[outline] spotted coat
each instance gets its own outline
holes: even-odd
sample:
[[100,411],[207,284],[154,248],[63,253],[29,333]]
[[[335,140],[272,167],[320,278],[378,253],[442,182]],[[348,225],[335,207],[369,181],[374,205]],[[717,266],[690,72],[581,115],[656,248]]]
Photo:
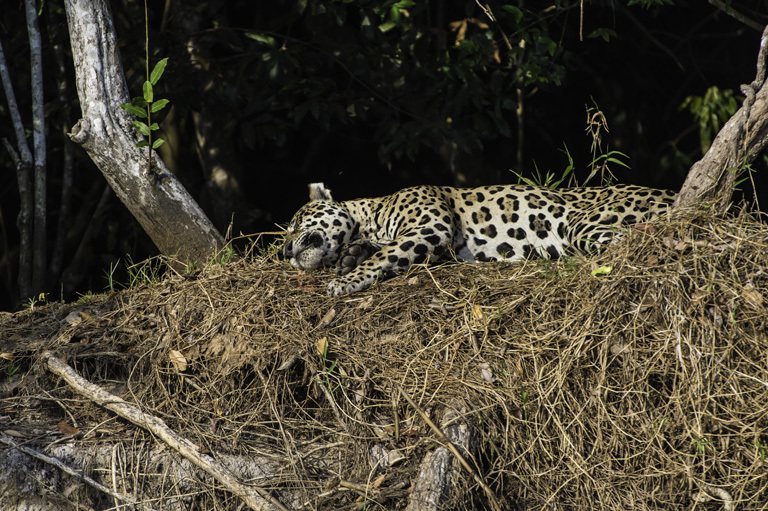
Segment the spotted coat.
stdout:
[[[325,266],[339,266],[341,275],[330,282],[327,289],[329,295],[338,296],[366,289],[378,279],[403,272],[412,265],[448,256],[471,262],[494,261],[512,261],[542,257],[554,259],[566,253],[591,253],[617,237],[617,228],[644,221],[666,209],[675,200],[672,192],[628,185],[617,185],[606,188],[577,188],[556,190],[523,185],[498,185],[468,189],[434,186],[418,186],[404,189],[386,197],[336,202],[322,182],[310,185],[310,201],[295,214],[288,227],[282,253],[297,269],[310,270]],[[361,245],[368,249],[364,259],[351,257],[349,253],[359,253]]]

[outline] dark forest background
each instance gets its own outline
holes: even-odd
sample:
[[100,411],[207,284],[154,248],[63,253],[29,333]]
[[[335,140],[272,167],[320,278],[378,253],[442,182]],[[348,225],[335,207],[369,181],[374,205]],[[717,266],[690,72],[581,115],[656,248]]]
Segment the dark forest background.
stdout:
[[[409,184],[472,185],[515,182],[549,172],[562,176],[572,157],[575,183],[583,183],[597,155],[620,151],[629,167],[610,165],[617,181],[676,189],[719,129],[741,103],[740,85],[753,81],[762,27],[768,22],[768,4],[764,1],[704,2],[700,0],[540,1],[401,0],[195,1],[149,1],[150,65],[167,56],[170,62],[155,94],[172,100],[161,123],[167,142],[159,153],[223,233],[231,222],[233,236],[277,230],[306,199],[308,182],[325,181],[339,200],[390,193]],[[51,270],[47,280],[49,299],[72,299],[90,290],[98,293],[107,286],[107,275],[124,280],[126,260],[138,261],[156,254],[152,243],[107,186],[98,169],[65,135],[80,117],[65,18],[61,2],[46,0],[39,12],[43,46],[47,133],[48,213]],[[0,310],[23,307],[16,283],[19,198],[12,160],[4,147],[0,148]],[[22,2],[4,0],[0,15],[0,37],[23,116],[30,112],[29,50]],[[122,0],[110,3],[129,85],[137,95],[144,80],[144,2]],[[754,201],[753,187],[765,191],[765,161],[760,161],[735,198]],[[610,131],[601,131],[602,145],[596,152],[586,128],[600,110]],[[0,104],[0,137],[15,140],[4,96]],[[739,11],[742,20],[725,13],[729,6]]]

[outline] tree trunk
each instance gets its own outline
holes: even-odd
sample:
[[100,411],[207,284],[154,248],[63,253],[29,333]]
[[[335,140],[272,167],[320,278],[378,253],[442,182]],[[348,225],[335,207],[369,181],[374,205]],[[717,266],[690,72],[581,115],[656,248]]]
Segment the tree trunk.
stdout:
[[120,104],[128,101],[129,97],[119,54],[110,12],[103,0],[66,0],[65,3],[76,75],[77,88],[83,117],[74,127],[70,137],[87,151],[119,198],[138,221],[162,253],[175,256],[183,262],[187,260],[201,262],[208,260],[225,245],[223,238],[178,180],[154,154],[152,159],[153,167],[150,173],[145,172],[147,157],[145,150],[136,148],[137,135],[131,123],[131,116],[120,108]]
[[720,210],[724,211],[730,201],[737,172],[749,165],[764,149],[768,143],[768,86],[765,65],[768,52],[768,25],[762,35],[757,65],[757,75],[755,81],[748,85],[742,86],[742,91],[746,96],[743,105],[721,129],[704,157],[692,166],[676,200],[675,207],[690,207],[712,198],[717,192]]
[[17,220],[17,226],[20,238],[19,247],[19,255],[18,282],[21,298],[26,299],[33,296],[32,277],[32,212],[33,208],[31,174],[33,162],[33,157],[26,140],[25,132],[6,61],[1,42],[0,45],[0,80],[3,84],[8,106],[8,111],[11,117],[17,141],[17,150],[13,147],[7,139],[2,140],[15,163],[20,199],[20,208]]

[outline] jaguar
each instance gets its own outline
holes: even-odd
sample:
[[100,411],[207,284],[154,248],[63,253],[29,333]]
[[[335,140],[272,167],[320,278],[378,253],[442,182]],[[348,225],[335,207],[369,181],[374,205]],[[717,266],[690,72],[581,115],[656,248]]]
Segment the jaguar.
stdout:
[[669,191],[622,184],[612,186],[556,189],[524,185],[498,185],[473,188],[459,188],[443,186],[417,186],[404,189],[387,196],[336,202],[324,183],[312,183],[310,187],[310,201],[298,210],[287,227],[281,253],[296,269],[313,270],[324,266],[336,267],[338,275],[327,286],[328,295],[341,296],[366,289],[378,280],[404,272],[413,265],[450,257],[469,262],[506,261],[539,258],[555,259],[566,254],[587,254],[596,252],[622,235],[622,228],[646,221],[663,213],[674,202],[675,194]]

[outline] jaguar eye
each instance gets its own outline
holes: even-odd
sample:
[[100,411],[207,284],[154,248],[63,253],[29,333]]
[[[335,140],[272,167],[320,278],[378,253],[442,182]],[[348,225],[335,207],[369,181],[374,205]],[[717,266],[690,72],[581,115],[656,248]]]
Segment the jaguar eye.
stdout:
[[323,243],[323,236],[316,232],[312,232],[309,236],[306,242],[316,248],[320,247]]

